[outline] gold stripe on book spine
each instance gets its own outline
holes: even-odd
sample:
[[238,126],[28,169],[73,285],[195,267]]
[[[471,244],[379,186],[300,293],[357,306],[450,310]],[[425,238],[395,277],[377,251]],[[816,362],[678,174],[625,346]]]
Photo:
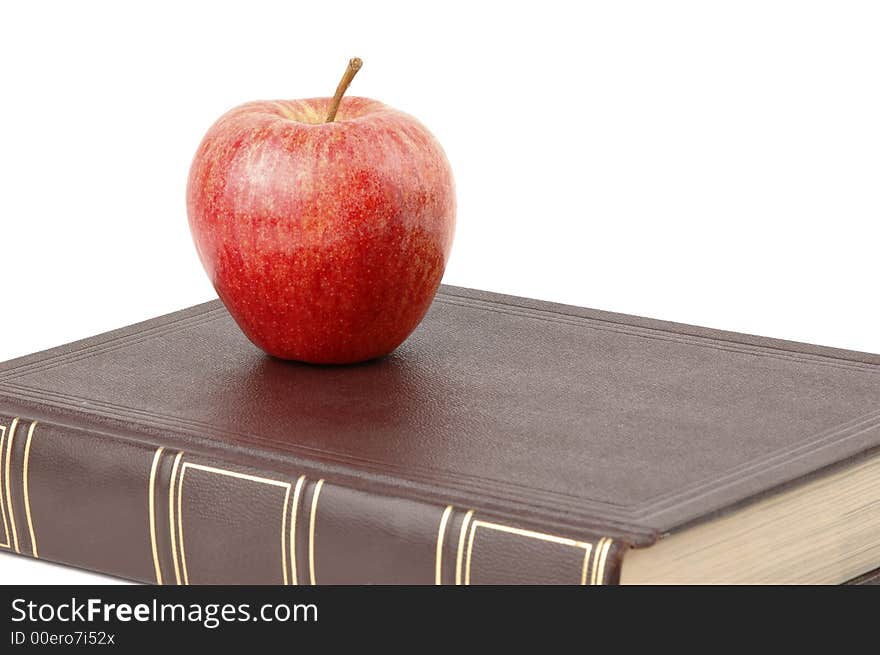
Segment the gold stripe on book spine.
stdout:
[[172,557],[175,575],[176,584],[180,585],[182,581],[179,564],[175,519],[175,484],[179,465],[184,453],[181,451],[176,455],[173,463],[169,486],[169,502],[169,527],[171,542]]
[[292,584],[298,585],[298,572],[296,556],[296,534],[297,516],[302,489],[307,477],[303,475],[298,478],[295,488],[291,512],[290,540],[289,538],[290,553],[291,573]]
[[19,417],[15,417],[10,426],[6,448],[4,479],[8,516],[12,537],[12,542],[16,554],[20,552],[11,494],[10,471],[10,466],[12,457],[13,443],[16,429],[19,421]]
[[29,461],[31,445],[37,422],[33,421],[30,425],[28,430],[23,458],[23,475],[22,482],[26,519],[28,527],[31,544],[32,556],[38,559],[38,552],[31,512],[29,493]]
[[604,579],[605,565],[608,553],[613,542],[611,538],[602,537],[597,544],[593,561],[590,585],[599,585],[604,584]]
[[3,482],[4,484],[3,467],[3,457],[7,427],[5,426],[0,426],[0,515],[2,515],[2,520],[4,531],[5,543],[0,543],[0,547],[7,548],[11,548],[11,541],[6,513],[4,490]]
[[161,456],[164,448],[159,447],[155,452],[152,462],[149,479],[149,521],[151,541],[152,554],[157,584],[163,584],[161,568],[159,561],[156,533],[155,502],[155,485],[156,475]]
[[312,498],[309,526],[309,560],[310,582],[311,586],[316,584],[315,558],[315,533],[316,517],[319,495],[324,483],[324,479],[320,479],[317,483]]
[[591,568],[590,581],[590,585],[596,585],[597,583],[598,561],[600,556],[606,539],[603,537],[598,542],[595,549]]
[[592,550],[592,544],[589,549],[585,549],[584,558],[582,564],[580,583],[582,586],[587,584],[589,567],[590,561],[590,557]]
[[178,545],[180,553],[180,563],[182,570],[183,576],[182,583],[189,586],[188,572],[187,572],[185,552],[183,538],[182,502],[183,469],[182,468],[178,479],[176,492],[177,528]]
[[460,530],[456,560],[455,585],[462,585],[462,563],[466,537],[469,524],[474,514],[474,510],[469,510],[465,515]]
[[453,506],[449,505],[444,510],[441,517],[438,532],[435,559],[435,585],[442,585],[442,564],[443,546],[448,520],[453,510]]
[[282,580],[284,585],[289,585],[287,557],[287,520],[290,497],[290,485],[288,485],[285,491],[283,502],[282,518],[281,539]]
[[612,541],[610,538],[606,538],[605,544],[603,546],[602,553],[600,557],[599,568],[597,575],[597,579],[596,584],[604,584],[604,579],[605,565],[607,557]]

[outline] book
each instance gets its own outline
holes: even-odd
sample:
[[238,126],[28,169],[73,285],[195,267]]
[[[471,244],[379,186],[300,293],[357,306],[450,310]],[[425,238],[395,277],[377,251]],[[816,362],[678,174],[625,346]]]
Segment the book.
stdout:
[[357,584],[531,584],[845,582],[880,566],[880,356],[746,335],[447,286],[442,287],[422,324],[396,352],[380,360],[344,367],[306,365],[273,359],[250,345],[218,300],[0,365],[0,547],[8,551],[150,583]]

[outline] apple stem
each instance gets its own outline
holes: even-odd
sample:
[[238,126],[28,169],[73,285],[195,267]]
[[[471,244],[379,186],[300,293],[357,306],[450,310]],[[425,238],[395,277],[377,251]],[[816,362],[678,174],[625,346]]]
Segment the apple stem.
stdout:
[[355,57],[349,60],[347,68],[340,81],[333,98],[325,122],[327,123],[335,121],[336,114],[342,98],[356,74],[361,67],[363,63],[360,58]]

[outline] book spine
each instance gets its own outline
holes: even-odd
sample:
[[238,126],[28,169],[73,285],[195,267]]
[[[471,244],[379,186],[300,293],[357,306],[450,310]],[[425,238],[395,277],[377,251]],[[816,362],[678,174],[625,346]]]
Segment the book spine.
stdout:
[[284,469],[276,464],[257,469],[170,447],[21,417],[0,416],[0,549],[149,583],[176,584],[604,584],[617,582],[624,543],[603,536],[551,534],[534,527],[498,519],[478,509],[381,494]]

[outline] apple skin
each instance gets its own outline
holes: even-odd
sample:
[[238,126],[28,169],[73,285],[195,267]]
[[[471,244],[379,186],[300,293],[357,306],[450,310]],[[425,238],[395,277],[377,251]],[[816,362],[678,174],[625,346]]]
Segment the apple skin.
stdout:
[[448,260],[454,233],[456,204],[452,172],[441,146],[426,128],[414,118],[372,99],[344,96],[334,122],[324,123],[330,98],[246,103],[227,112],[208,130],[194,157],[187,186],[187,208],[190,228],[201,261],[220,298],[247,337],[258,347],[275,357],[319,364],[345,364],[373,359],[392,352],[419,324],[435,295]]

